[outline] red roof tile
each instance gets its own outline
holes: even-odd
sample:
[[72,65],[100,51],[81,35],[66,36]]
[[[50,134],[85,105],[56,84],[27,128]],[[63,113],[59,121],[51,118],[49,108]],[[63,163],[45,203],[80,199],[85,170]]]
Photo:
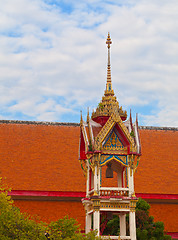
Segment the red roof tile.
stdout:
[[154,221],[160,221],[164,222],[165,229],[165,232],[177,232],[178,228],[177,229],[178,218],[178,214],[175,213],[178,213],[178,205],[176,204],[157,204],[153,203],[155,204],[150,204],[151,206],[150,211],[150,215],[153,215],[154,217]]
[[[15,190],[28,190],[51,191],[74,191],[85,192],[85,179],[78,160],[79,138],[79,125],[75,124],[44,124],[15,122],[6,122],[0,121],[0,159],[1,163],[0,170],[0,175],[7,178],[6,183]],[[135,189],[137,193],[151,193],[174,194],[178,194],[178,175],[177,171],[178,160],[178,131],[167,130],[144,129],[140,129],[140,133],[142,148],[142,155],[135,177]]]
[[151,193],[174,194],[178,194],[178,170],[177,172],[178,166],[178,131],[167,130],[141,129],[140,132],[141,144],[142,150],[142,154],[140,162],[138,166],[138,169],[135,175],[135,191],[138,193]]
[[85,191],[85,179],[82,170],[78,161],[79,137],[79,127],[71,125],[67,126],[63,125],[62,126],[58,125],[14,124],[0,124],[0,157],[1,161],[0,172],[1,176],[6,177],[6,181],[10,187],[15,190],[25,190],[70,191]]

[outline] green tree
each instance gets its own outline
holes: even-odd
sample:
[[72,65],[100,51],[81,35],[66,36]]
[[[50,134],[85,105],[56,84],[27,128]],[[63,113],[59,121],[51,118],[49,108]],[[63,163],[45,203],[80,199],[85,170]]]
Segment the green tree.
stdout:
[[44,236],[45,230],[45,225],[41,223],[37,223],[36,221],[26,214],[21,213],[19,209],[13,205],[13,201],[9,195],[8,197],[8,191],[2,184],[2,182],[0,182],[0,233],[0,239],[3,240],[17,239],[29,240],[27,239],[34,240],[41,240],[46,239],[45,234]]
[[76,220],[72,218],[68,218],[68,216],[67,216],[62,219],[60,219],[55,222],[51,222],[48,226],[47,228],[48,228],[47,232],[49,233],[49,239],[52,240],[63,240],[61,239],[70,240],[100,240],[101,238],[96,236],[97,232],[96,231],[92,231],[87,234],[82,234],[78,224]]
[[13,239],[18,240],[63,240],[100,240],[101,238],[96,236],[96,231],[93,231],[87,234],[82,234],[76,220],[71,218],[65,217],[49,224],[48,225],[42,222],[38,222],[36,218],[34,218],[29,215],[20,212],[20,210],[16,207],[14,205],[13,201],[10,196],[8,196],[9,189],[2,184],[1,177],[0,180],[0,240],[9,240]]
[[66,240],[70,239],[71,240],[83,239],[83,236],[80,231],[79,226],[78,224],[77,226],[77,222],[76,220],[72,218],[65,217],[62,219],[60,219],[55,222],[51,222],[48,226],[48,231],[50,236],[50,240],[66,239]]
[[171,236],[165,235],[164,232],[164,226],[163,222],[154,222],[154,220],[153,216],[149,216],[149,212],[150,206],[146,201],[140,198],[139,197],[136,208],[136,217],[137,235],[137,240],[170,240],[172,239]]
[[[165,235],[164,232],[164,226],[163,222],[154,222],[154,220],[153,216],[149,216],[149,212],[150,206],[146,201],[140,198],[139,199],[136,208],[136,224],[137,228],[136,230],[137,236],[137,240],[172,240],[171,236]],[[103,235],[118,235],[119,233],[119,217],[114,215],[113,219],[109,220],[105,229]],[[129,219],[127,214],[126,218],[127,226],[127,233],[128,231],[128,219]]]

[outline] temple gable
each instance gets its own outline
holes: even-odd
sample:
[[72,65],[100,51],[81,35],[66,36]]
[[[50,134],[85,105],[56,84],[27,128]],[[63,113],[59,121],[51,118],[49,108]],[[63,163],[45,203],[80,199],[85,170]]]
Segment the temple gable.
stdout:
[[105,142],[103,146],[103,149],[106,150],[124,150],[124,146],[123,144],[116,133],[116,132],[117,131],[113,130],[110,135]]

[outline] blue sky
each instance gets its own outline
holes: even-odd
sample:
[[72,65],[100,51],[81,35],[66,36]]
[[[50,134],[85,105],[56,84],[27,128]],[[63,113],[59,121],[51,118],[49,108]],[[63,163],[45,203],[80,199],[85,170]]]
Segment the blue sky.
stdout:
[[133,118],[138,113],[140,125],[153,126],[178,126],[178,33],[177,29],[178,15],[178,0],[148,0],[84,0],[62,0],[7,0],[1,2],[0,17],[0,119],[70,122],[80,122],[80,110],[86,116],[87,106],[92,111],[99,103],[105,90],[107,59],[107,50],[105,42],[109,30],[113,43],[111,47],[112,81],[115,93],[120,104],[128,112],[132,109]]

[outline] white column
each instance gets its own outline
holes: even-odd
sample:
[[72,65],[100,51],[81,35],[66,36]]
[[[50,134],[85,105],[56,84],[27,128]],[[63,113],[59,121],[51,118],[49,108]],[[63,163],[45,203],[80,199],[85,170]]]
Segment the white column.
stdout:
[[98,186],[98,193],[100,196],[100,181],[101,176],[100,172],[101,174],[100,170],[101,171],[99,167],[98,172],[98,178],[97,182]]
[[86,172],[87,176],[86,191],[86,197],[88,197],[89,189],[89,183],[90,179],[89,172],[89,164],[87,161],[87,174]]
[[97,236],[99,236],[100,232],[100,211],[94,211],[93,217],[94,215],[93,220],[94,226],[94,230],[97,230]]
[[129,219],[130,233],[131,240],[136,240],[136,222],[135,215],[135,211],[130,211],[129,215]]
[[94,191],[98,192],[97,191],[97,166],[95,166],[95,170],[94,179]]
[[132,168],[132,192],[134,193],[135,192],[134,187],[134,170]]
[[134,193],[134,189],[133,174],[133,168],[132,170],[129,166],[128,170],[128,174],[129,188],[129,194],[130,196]]
[[125,167],[122,173],[122,174],[123,184],[122,182],[124,189],[126,187],[125,184],[126,176],[125,170],[126,172],[126,170]]
[[90,232],[91,226],[91,216],[93,215],[86,213],[86,220],[85,233],[88,234],[86,233]]
[[120,236],[126,236],[126,214],[121,214],[119,215],[120,221]]

